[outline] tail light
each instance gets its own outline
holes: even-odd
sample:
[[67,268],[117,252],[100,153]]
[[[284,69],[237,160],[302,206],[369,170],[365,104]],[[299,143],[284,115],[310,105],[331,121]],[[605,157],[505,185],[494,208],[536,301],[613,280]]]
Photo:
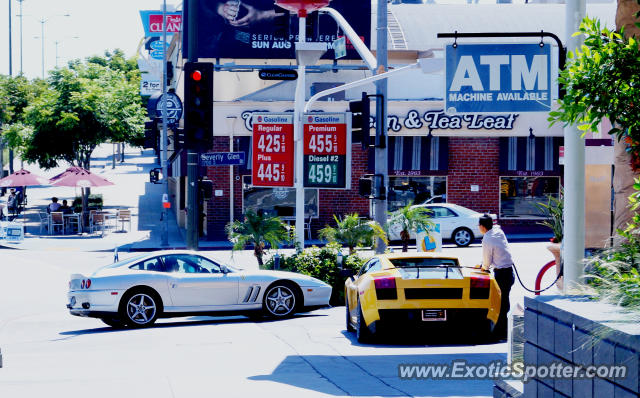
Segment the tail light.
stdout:
[[378,300],[393,300],[397,299],[396,280],[394,277],[383,277],[379,278],[374,278],[374,283],[376,291],[376,296]]
[[395,289],[396,287],[396,279],[392,277],[383,277],[381,278],[375,278],[374,280],[375,288],[378,289]]
[[81,285],[81,289],[84,289],[85,285],[85,280],[82,280]]
[[85,286],[88,290],[89,289],[91,285],[91,281],[89,278],[86,282]]
[[470,278],[470,299],[488,299],[490,294],[490,275],[477,275]]

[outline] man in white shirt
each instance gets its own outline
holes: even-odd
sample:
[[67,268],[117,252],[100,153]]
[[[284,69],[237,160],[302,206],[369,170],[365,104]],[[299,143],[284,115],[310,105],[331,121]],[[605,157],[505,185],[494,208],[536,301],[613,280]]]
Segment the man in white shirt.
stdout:
[[48,205],[47,210],[49,213],[54,212],[58,212],[62,204],[58,203],[58,199],[57,197],[53,197],[52,200],[52,202]]
[[493,269],[494,277],[501,291],[501,305],[499,317],[494,329],[494,334],[497,339],[505,339],[507,336],[507,314],[510,309],[509,293],[514,282],[513,265],[513,261],[506,236],[498,225],[493,225],[493,220],[487,213],[479,218],[479,231],[484,234],[482,242],[483,256],[482,269],[486,271]]

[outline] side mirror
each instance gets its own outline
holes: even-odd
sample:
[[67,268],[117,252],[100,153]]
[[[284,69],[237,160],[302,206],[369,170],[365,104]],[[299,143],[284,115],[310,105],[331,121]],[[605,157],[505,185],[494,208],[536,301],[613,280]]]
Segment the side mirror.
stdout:
[[344,269],[340,270],[340,276],[347,278],[352,278],[354,275],[354,271],[351,269]]

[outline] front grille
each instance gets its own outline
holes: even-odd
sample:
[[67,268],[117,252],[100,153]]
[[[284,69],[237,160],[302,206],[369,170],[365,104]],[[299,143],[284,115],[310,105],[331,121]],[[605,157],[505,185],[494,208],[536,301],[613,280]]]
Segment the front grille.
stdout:
[[409,288],[404,290],[405,294],[405,298],[409,300],[416,299],[414,300],[423,299],[462,299],[463,289],[461,288]]

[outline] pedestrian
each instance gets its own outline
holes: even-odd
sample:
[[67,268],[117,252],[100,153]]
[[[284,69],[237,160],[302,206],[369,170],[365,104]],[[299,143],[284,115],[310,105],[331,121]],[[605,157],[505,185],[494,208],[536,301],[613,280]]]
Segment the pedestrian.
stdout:
[[501,340],[506,339],[508,326],[507,321],[507,314],[510,309],[510,303],[509,296],[511,288],[514,282],[513,265],[513,261],[508,242],[506,237],[499,225],[494,225],[493,220],[487,213],[479,218],[479,231],[484,234],[482,242],[482,248],[483,258],[481,268],[486,271],[493,270],[494,276],[501,292],[501,304],[499,316],[496,324],[494,328],[494,334],[495,338]]
[[63,199],[62,205],[59,209],[59,211],[61,211],[65,214],[70,214],[73,212],[71,207],[68,205],[68,201],[65,199],[64,201]]
[[58,210],[61,208],[61,204],[59,203],[58,202],[58,198],[53,196],[52,201],[47,207],[47,211],[48,213],[60,211]]
[[10,221],[14,218],[16,217],[18,209],[18,198],[16,194],[16,190],[13,188],[11,188],[10,193],[7,199],[7,208],[8,214],[12,214],[11,215]]

